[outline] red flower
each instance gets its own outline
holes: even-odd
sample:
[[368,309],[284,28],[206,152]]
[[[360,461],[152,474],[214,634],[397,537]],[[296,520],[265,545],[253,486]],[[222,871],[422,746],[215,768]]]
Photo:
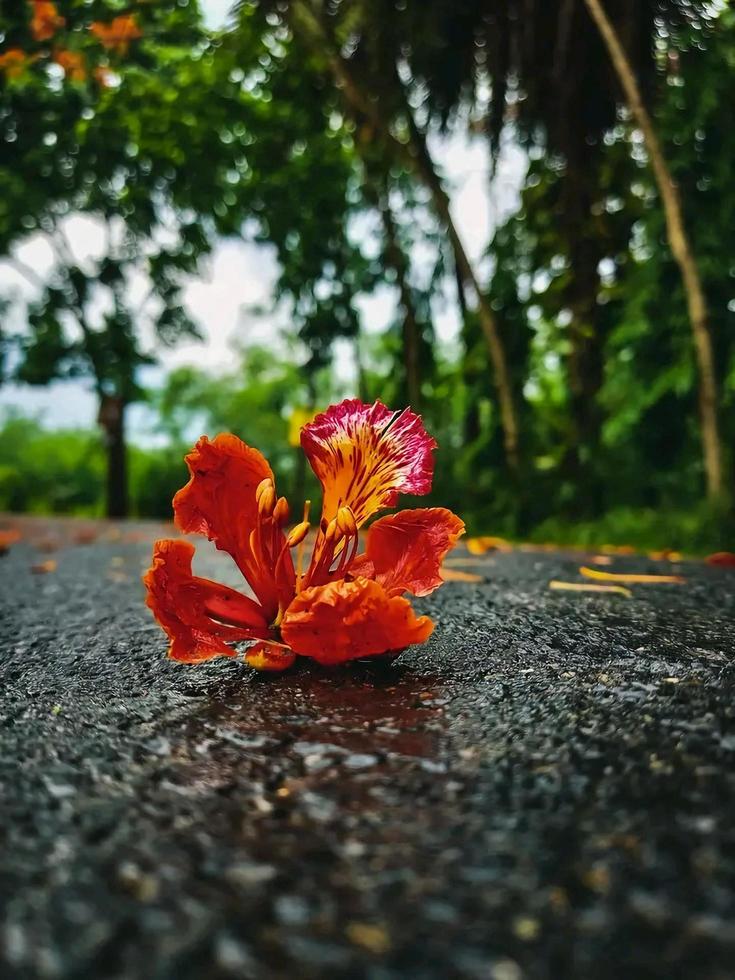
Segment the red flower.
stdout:
[[33,11],[30,27],[31,33],[36,41],[44,41],[50,39],[60,28],[64,27],[66,22],[64,17],[59,15],[56,6],[53,2],[44,2],[44,0],[30,0]]
[[116,17],[108,23],[96,21],[90,25],[90,31],[105,48],[123,56],[127,54],[131,42],[138,39],[143,35],[134,15],[122,15]]
[[359,529],[378,509],[394,505],[400,493],[426,494],[432,485],[434,441],[426,434],[420,418],[411,411],[393,412],[381,404],[348,400],[318,416],[301,430],[301,444],[323,488],[323,508],[307,569],[302,571],[302,554],[309,529],[307,503],[303,521],[287,533],[288,503],[276,495],[272,471],[262,455],[231,434],[221,434],[211,442],[203,436],[186,459],[192,479],[173,499],[176,524],[182,532],[203,534],[231,555],[256,598],[191,574],[193,546],[184,540],[163,540],[155,544],[153,564],[145,576],[147,603],[170,639],[169,657],[190,663],[236,653],[231,644],[246,640],[258,640],[246,653],[247,662],[261,670],[285,670],[299,654],[329,665],[395,651],[426,640],[434,628],[427,616],[417,617],[403,593],[425,596],[443,583],[439,571],[444,557],[465,529],[462,520],[444,508],[409,510],[379,519],[368,529],[364,553],[358,554]]
[[66,78],[74,82],[83,82],[87,76],[85,60],[82,54],[68,50],[58,50],[54,52],[53,59],[64,71]]
[[0,55],[0,72],[3,72],[8,79],[13,79],[22,76],[34,59],[28,56],[22,49],[16,48],[11,48]]

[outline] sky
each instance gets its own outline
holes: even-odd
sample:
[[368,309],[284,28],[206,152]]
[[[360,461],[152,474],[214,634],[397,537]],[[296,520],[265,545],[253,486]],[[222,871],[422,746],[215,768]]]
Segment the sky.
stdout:
[[[190,277],[184,289],[184,303],[206,337],[205,342],[187,342],[159,353],[163,370],[192,363],[215,372],[232,368],[232,344],[273,343],[281,326],[278,315],[256,316],[247,308],[269,306],[278,269],[272,248],[232,239],[220,240],[196,277]],[[450,195],[453,216],[472,260],[480,261],[494,226],[517,207],[519,189],[525,167],[522,152],[511,146],[504,150],[491,186],[486,142],[459,134],[432,142],[432,152],[444,175]],[[0,412],[12,406],[26,413],[40,414],[48,427],[91,426],[96,419],[96,401],[87,381],[73,381],[38,387],[7,385],[0,389]],[[93,220],[78,215],[67,218],[66,233],[77,259],[94,255],[101,247],[100,231]],[[378,332],[391,322],[396,300],[394,290],[385,287],[360,304],[365,329]],[[43,277],[50,265],[50,250],[40,236],[32,236],[16,249],[16,256]],[[0,293],[33,296],[34,288],[9,263],[0,261]],[[449,342],[458,331],[457,312],[450,303],[437,308],[435,325],[439,338]],[[135,406],[129,418],[132,441],[145,442],[152,440],[151,421],[143,406]],[[223,27],[233,0],[201,0],[209,27]],[[350,378],[353,367],[349,348],[343,346],[335,352],[335,368],[344,378]],[[157,371],[143,381],[152,384],[161,374]],[[23,330],[23,322],[13,322],[10,327]]]

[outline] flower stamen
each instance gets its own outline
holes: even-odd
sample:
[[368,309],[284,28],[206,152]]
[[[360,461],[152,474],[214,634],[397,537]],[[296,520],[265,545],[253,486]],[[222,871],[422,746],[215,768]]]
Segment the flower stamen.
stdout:
[[309,528],[309,517],[311,501],[307,499],[304,503],[302,523],[296,527],[306,527],[306,530],[300,538],[297,543],[296,578],[296,592],[298,593],[301,589],[301,584],[303,572],[303,564],[305,541]]
[[258,511],[261,518],[266,518],[272,515],[276,506],[276,497],[275,488],[273,482],[270,478],[266,478],[259,483],[256,489],[256,500],[258,507]]

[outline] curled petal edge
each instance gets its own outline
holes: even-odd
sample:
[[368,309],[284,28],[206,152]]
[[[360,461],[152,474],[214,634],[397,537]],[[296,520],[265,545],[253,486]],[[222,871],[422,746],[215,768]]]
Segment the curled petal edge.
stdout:
[[270,634],[259,606],[247,597],[223,585],[193,576],[191,568],[194,546],[185,540],[160,540],[155,543],[153,563],[143,578],[147,593],[146,603],[170,639],[168,657],[179,662],[195,663],[221,656],[237,656],[237,651],[227,644],[247,640],[265,638]]
[[417,617],[407,599],[396,596],[389,596],[378,582],[359,577],[353,581],[342,580],[304,590],[294,600],[286,611],[281,626],[282,639],[297,653],[309,657],[322,664],[333,665],[386,653],[424,642],[432,633],[435,624],[426,616]]

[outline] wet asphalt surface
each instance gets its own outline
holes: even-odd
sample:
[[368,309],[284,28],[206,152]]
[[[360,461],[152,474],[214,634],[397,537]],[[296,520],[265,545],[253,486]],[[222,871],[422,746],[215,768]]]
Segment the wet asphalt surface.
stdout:
[[[438,622],[433,638],[384,669],[346,668],[333,673],[306,666],[284,676],[257,676],[241,663],[220,660],[196,668],[165,660],[165,639],[143,604],[139,581],[157,528],[104,529],[95,542],[79,543],[71,526],[30,524],[0,563],[2,653],[0,657],[0,975],[4,978],[399,978],[735,977],[735,572],[684,562],[685,586],[638,586],[633,597],[551,592],[550,578],[576,579],[580,556],[515,552],[474,559],[464,569],[485,576],[487,582],[453,582],[416,605]],[[198,569],[235,584],[227,559],[208,552]],[[620,557],[615,569],[670,572],[669,564]],[[30,565],[52,558],[56,571],[34,575]]]

